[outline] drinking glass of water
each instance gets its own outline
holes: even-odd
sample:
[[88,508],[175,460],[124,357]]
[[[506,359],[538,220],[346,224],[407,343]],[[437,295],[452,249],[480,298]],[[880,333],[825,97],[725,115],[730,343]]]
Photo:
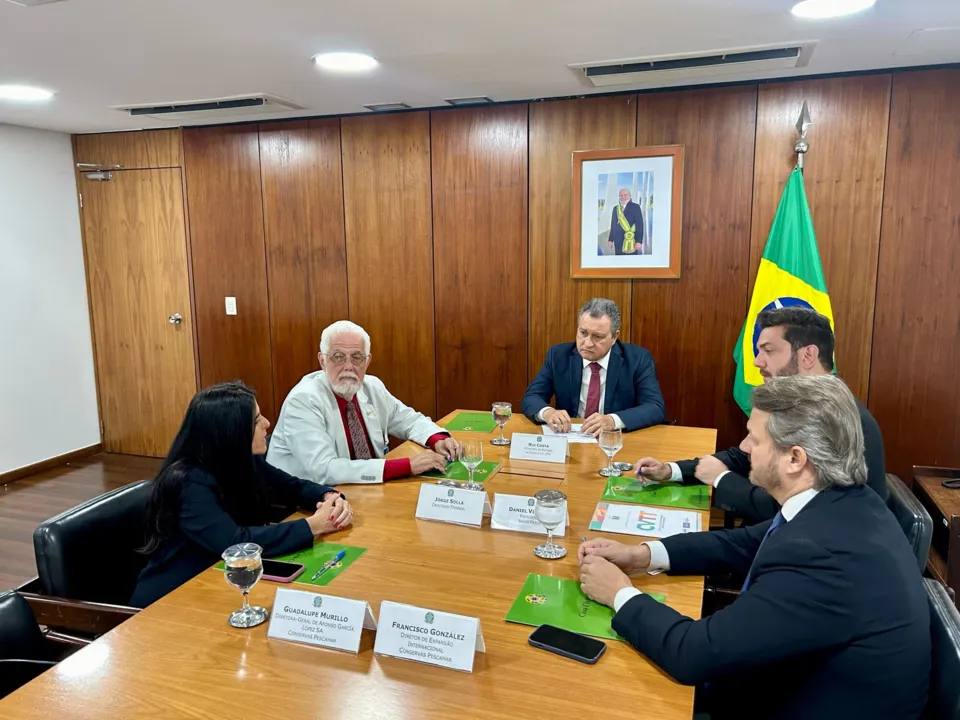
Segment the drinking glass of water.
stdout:
[[229,615],[229,625],[238,628],[247,628],[259,625],[267,619],[267,613],[264,608],[250,605],[248,599],[248,593],[257,584],[263,573],[262,558],[262,547],[253,543],[242,543],[227,548],[222,554],[226,582],[243,593],[243,607]]
[[541,490],[534,495],[535,503],[535,517],[547,531],[547,542],[536,547],[534,551],[537,556],[543,559],[558,559],[566,556],[566,549],[552,543],[554,529],[566,519],[566,495],[558,490]]
[[605,477],[617,477],[621,476],[621,471],[613,464],[613,458],[623,445],[622,433],[620,429],[605,429],[601,431],[599,438],[599,446],[608,457],[608,466],[599,470],[599,474]]
[[460,462],[467,468],[469,475],[469,483],[474,483],[474,472],[476,468],[483,460],[483,444],[481,440],[475,439],[467,439],[462,441],[462,449],[460,458]]
[[498,446],[505,446],[511,444],[511,440],[504,437],[503,432],[503,427],[510,419],[512,415],[512,405],[507,402],[494,402],[492,408],[492,415],[499,428],[499,437],[492,440],[491,444]]

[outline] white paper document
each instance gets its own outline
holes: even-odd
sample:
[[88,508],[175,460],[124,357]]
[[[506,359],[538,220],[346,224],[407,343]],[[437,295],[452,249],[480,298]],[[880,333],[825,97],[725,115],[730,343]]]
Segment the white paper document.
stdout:
[[673,535],[701,531],[701,517],[699,511],[689,510],[675,510],[638,505],[629,505],[601,502],[597,506],[589,527],[593,531],[608,532],[658,538],[665,538]]
[[551,429],[546,425],[542,425],[542,430],[544,435],[561,435],[567,438],[569,443],[587,443],[598,444],[597,438],[588,433],[582,433],[582,424],[571,424],[571,430],[567,433],[559,433]]

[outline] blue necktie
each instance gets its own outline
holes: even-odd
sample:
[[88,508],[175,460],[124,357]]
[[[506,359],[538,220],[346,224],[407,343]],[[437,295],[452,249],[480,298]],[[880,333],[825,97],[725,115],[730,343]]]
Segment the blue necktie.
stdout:
[[[780,526],[784,524],[785,520],[781,512],[778,511],[762,540],[754,559],[754,563],[763,545],[767,540]],[[750,569],[746,577],[740,592],[743,593],[747,591],[751,584],[752,578],[753,562]]]

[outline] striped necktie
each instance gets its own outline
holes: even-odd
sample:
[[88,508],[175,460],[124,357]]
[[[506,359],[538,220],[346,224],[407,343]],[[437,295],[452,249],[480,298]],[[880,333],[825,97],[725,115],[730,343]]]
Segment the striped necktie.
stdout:
[[372,459],[372,454],[368,438],[363,426],[360,420],[355,399],[347,403],[346,410],[347,424],[354,452],[354,459],[361,460]]
[[766,533],[759,547],[756,555],[741,589],[741,593],[746,592],[752,583],[752,577],[753,565],[763,545],[767,540],[780,526],[784,524],[785,520],[782,512],[778,511]]

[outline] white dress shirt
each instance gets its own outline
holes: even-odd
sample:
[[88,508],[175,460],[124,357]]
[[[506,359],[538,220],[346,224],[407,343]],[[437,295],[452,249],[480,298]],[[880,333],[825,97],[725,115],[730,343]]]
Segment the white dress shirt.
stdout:
[[[817,490],[811,488],[801,492],[787,499],[780,510],[785,522],[789,522],[818,494]],[[670,569],[670,561],[668,552],[661,541],[642,543],[648,545],[651,555],[651,562],[647,573],[654,573]],[[617,592],[614,601],[614,609],[617,613],[630,599],[643,593],[635,587],[622,588]]]
[[[682,481],[682,472],[677,463],[673,462],[668,462],[667,464],[671,469],[671,473],[670,482],[677,482]],[[713,485],[714,489],[718,486],[720,481],[724,476],[733,471],[727,470],[719,474]]]
[[[610,350],[604,357],[596,361],[590,361],[582,358],[583,369],[582,373],[580,397],[576,416],[585,419],[586,405],[592,371],[590,366],[593,362],[597,362],[600,366],[599,374],[600,392],[598,412],[602,415],[604,411],[607,370],[610,358]],[[617,429],[622,429],[626,426],[617,414],[609,415],[613,420]],[[544,407],[537,415],[537,419],[541,422],[545,422],[543,414],[550,407]]]

